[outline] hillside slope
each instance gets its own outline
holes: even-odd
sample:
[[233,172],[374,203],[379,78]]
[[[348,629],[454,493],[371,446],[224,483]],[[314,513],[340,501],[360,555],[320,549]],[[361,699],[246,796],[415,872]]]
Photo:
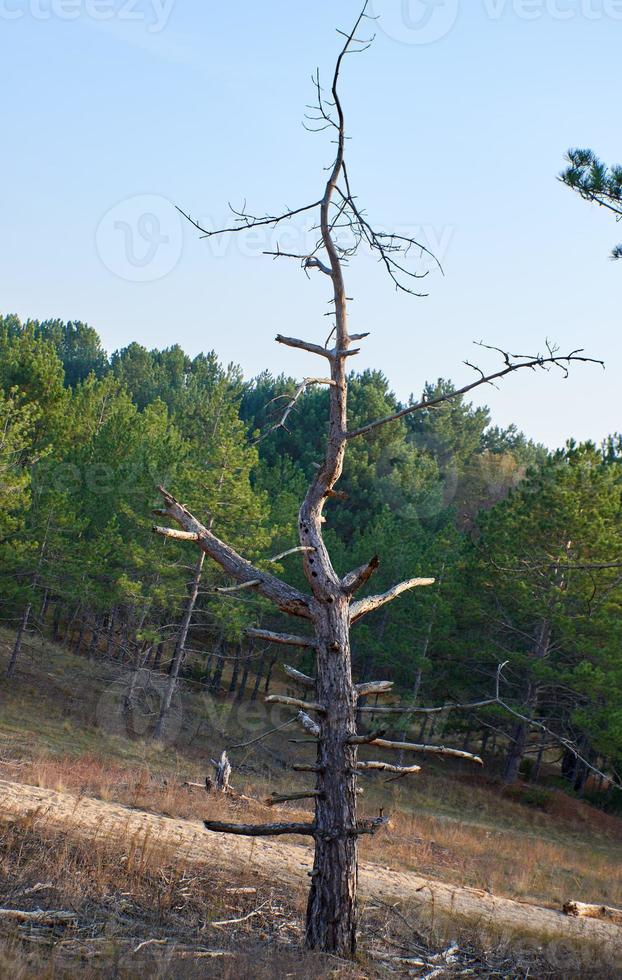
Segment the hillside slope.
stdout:
[[[251,876],[268,877],[284,885],[296,887],[305,882],[311,856],[310,848],[289,842],[239,838],[206,833],[198,821],[174,819],[87,797],[80,797],[8,781],[0,781],[0,820],[23,822],[40,830],[60,830],[82,840],[112,843],[115,847],[138,847],[150,852],[161,852],[163,861],[193,866],[208,864],[239,873],[242,868]],[[550,909],[497,897],[482,890],[449,884],[408,872],[398,872],[364,862],[360,869],[360,886],[363,897],[374,900],[396,900],[433,906],[436,911],[509,934],[527,935],[545,940],[585,941],[605,944],[622,955],[622,929],[605,922],[569,918]]]

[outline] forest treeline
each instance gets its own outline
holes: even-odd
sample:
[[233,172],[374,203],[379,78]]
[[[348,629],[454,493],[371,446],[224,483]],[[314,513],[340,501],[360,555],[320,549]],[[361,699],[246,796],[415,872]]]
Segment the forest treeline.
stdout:
[[[327,420],[327,392],[308,389],[282,427],[278,424],[296,387],[295,379],[265,373],[247,382],[237,366],[223,366],[214,352],[191,358],[178,346],[150,351],[134,343],[108,357],[95,330],[81,322],[27,321],[0,316],[0,621],[15,632],[7,674],[13,678],[28,634],[34,630],[67,642],[86,658],[108,657],[166,674],[169,704],[179,676],[241,698],[273,663],[277,652],[246,637],[248,627],[288,630],[287,622],[250,589],[218,593],[232,584],[217,566],[198,557],[194,546],[153,535],[158,484],[165,484],[196,516],[244,555],[306,588],[297,554],[269,560],[296,545],[297,509],[322,452]],[[489,411],[458,398],[371,432],[351,445],[339,491],[327,508],[326,539],[338,572],[380,556],[373,592],[415,575],[435,576],[436,586],[410,593],[366,618],[352,633],[356,680],[393,679],[404,701],[415,706],[460,703],[493,697],[500,663],[503,701],[465,714],[396,716],[394,731],[414,728],[421,741],[442,737],[484,752],[508,782],[522,775],[537,780],[558,760],[567,783],[583,793],[590,770],[581,759],[616,777],[622,768],[622,438],[613,434],[603,445],[567,443],[564,449],[550,453],[515,429],[493,426]],[[354,427],[400,408],[385,376],[372,370],[350,376],[350,426]],[[424,395],[451,389],[451,381],[440,379],[425,386]],[[305,657],[291,650],[287,658],[305,667]]]

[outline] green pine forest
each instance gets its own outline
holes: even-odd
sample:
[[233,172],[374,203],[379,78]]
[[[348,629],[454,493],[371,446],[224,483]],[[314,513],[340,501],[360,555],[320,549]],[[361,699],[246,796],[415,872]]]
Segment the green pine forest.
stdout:
[[[327,392],[309,389],[281,427],[277,424],[296,387],[295,379],[264,373],[248,381],[237,366],[220,364],[216,351],[190,358],[180,347],[149,351],[135,342],[108,357],[95,330],[82,322],[26,321],[9,314],[0,318],[0,622],[14,637],[6,681],[18,684],[17,664],[33,631],[69,644],[78,655],[163,673],[170,696],[184,679],[213,692],[252,698],[283,651],[247,637],[248,627],[288,631],[288,621],[251,590],[218,592],[234,584],[210,561],[201,562],[192,543],[165,540],[152,532],[161,483],[240,553],[306,589],[297,554],[269,560],[296,545],[297,509],[322,450],[327,420]],[[326,537],[335,566],[340,573],[380,556],[373,592],[415,575],[434,576],[436,585],[409,593],[366,618],[353,632],[355,680],[393,679],[402,702],[417,707],[493,699],[501,663],[500,703],[443,716],[442,740],[482,753],[491,771],[504,781],[548,779],[609,806],[620,806],[620,793],[589,766],[617,779],[622,768],[622,438],[614,433],[601,445],[572,442],[552,453],[517,430],[496,427],[488,410],[458,398],[376,430],[351,445],[339,493],[327,508]],[[350,376],[350,423],[356,426],[400,408],[387,377],[371,370]],[[393,717],[390,731],[414,733],[419,741],[435,741],[441,735],[434,714]],[[451,390],[451,380],[439,378],[426,384],[425,394]],[[288,650],[288,662],[311,670],[302,653]]]

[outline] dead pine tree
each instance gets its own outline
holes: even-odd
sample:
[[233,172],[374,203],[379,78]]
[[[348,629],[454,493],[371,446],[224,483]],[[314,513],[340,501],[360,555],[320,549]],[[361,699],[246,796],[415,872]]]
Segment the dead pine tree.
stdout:
[[[281,425],[311,385],[327,386],[330,412],[324,457],[299,509],[298,546],[310,593],[293,588],[276,576],[251,564],[200,522],[164,488],[159,488],[165,505],[158,513],[177,523],[182,529],[154,528],[161,535],[193,541],[237,583],[234,588],[255,590],[283,612],[308,623],[311,635],[303,636],[253,629],[254,638],[315,650],[315,677],[298,674],[296,680],[306,692],[301,699],[272,695],[266,700],[285,703],[298,709],[297,718],[308,739],[318,742],[315,764],[296,767],[317,777],[307,796],[314,799],[315,815],[312,822],[250,825],[206,822],[208,830],[252,836],[304,834],[314,839],[315,852],[307,910],[306,945],[350,958],[356,949],[357,837],[374,832],[384,821],[383,817],[357,820],[357,777],[361,771],[384,768],[400,776],[417,771],[417,766],[398,767],[385,763],[357,762],[357,748],[363,744],[415,753],[430,752],[482,762],[476,755],[452,749],[385,740],[381,731],[361,736],[356,729],[357,702],[362,696],[390,691],[391,681],[355,685],[351,669],[350,632],[353,625],[410,589],[434,584],[433,578],[412,578],[396,585],[384,593],[356,598],[378,568],[378,557],[342,577],[335,572],[323,538],[323,509],[331,497],[340,497],[336,489],[349,443],[401,417],[446,401],[522,368],[561,368],[565,373],[571,361],[588,360],[577,350],[563,356],[548,344],[545,353],[532,356],[512,355],[495,347],[503,362],[492,374],[476,368],[476,378],[456,391],[407,407],[352,430],[348,427],[347,372],[350,359],[360,351],[356,345],[369,334],[349,332],[344,267],[359,249],[367,248],[379,260],[397,290],[418,296],[417,281],[429,272],[412,265],[428,250],[411,238],[375,231],[353,192],[345,159],[346,123],[339,91],[340,75],[346,54],[364,51],[370,39],[360,36],[368,19],[366,3],[351,32],[347,34],[336,62],[327,101],[318,74],[314,79],[317,102],[309,118],[309,128],[331,131],[337,151],[321,196],[310,204],[282,213],[254,216],[245,209],[236,212],[231,226],[212,232],[181,212],[203,236],[234,234],[263,225],[277,228],[289,219],[313,212],[318,241],[310,254],[288,254],[278,247],[268,255],[299,261],[305,273],[323,274],[330,288],[334,326],[325,344],[279,335],[276,342],[320,358],[328,368],[325,375],[305,378],[285,406]],[[346,227],[350,234],[347,248],[338,243],[339,230]]]

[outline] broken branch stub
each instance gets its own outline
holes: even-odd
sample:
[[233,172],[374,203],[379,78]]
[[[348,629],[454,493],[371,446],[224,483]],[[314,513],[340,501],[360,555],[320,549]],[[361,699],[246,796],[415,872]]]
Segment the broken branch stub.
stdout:
[[244,836],[276,836],[290,834],[308,835],[313,836],[315,832],[315,825],[311,823],[285,823],[263,824],[238,824],[218,821],[204,820],[203,822],[206,829],[213,832]]

